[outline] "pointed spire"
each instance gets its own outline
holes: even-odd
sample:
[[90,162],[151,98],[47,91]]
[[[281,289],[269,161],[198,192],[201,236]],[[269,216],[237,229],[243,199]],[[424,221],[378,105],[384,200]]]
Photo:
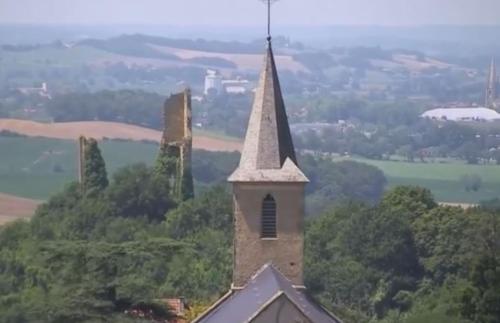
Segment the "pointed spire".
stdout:
[[268,42],[268,46],[266,55],[264,68],[261,74],[259,85],[256,92],[241,159],[240,166],[244,168],[257,169],[280,169],[288,157],[296,164],[297,163],[293,144],[280,86],[272,49],[271,42]]
[[486,95],[486,107],[488,108],[492,108],[495,106],[497,85],[498,80],[496,70],[496,64],[494,56],[491,61],[489,73],[487,82]]
[[[268,44],[264,62],[264,67],[261,73],[258,87],[256,91],[240,162],[239,167],[231,177],[229,181],[250,180],[282,180],[285,176],[287,181],[307,181],[307,179],[298,168],[295,152],[279,80],[270,39],[268,39]],[[272,170],[282,172],[268,172]]]
[[268,26],[267,49],[264,61],[264,66],[261,72],[258,87],[256,91],[241,157],[239,166],[229,178],[229,182],[308,182],[307,178],[298,167],[297,161],[279,80],[272,47],[270,27],[271,23],[271,4],[278,0],[264,0],[268,6]]
[[489,86],[493,86],[497,81],[496,68],[496,62],[494,56],[491,61],[490,69],[489,82]]

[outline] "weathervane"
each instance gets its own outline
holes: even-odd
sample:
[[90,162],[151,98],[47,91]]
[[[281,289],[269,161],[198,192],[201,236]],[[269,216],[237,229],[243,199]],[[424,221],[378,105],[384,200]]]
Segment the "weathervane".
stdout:
[[280,0],[259,0],[267,4],[268,14],[268,20],[267,31],[268,35],[267,40],[270,41],[271,39],[271,5]]

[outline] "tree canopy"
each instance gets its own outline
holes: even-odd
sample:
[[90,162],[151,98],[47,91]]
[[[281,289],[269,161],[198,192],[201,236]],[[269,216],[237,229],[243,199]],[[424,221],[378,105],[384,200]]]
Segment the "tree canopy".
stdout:
[[88,139],[84,147],[83,170],[82,186],[87,194],[96,194],[100,192],[105,189],[108,185],[108,181],[106,167],[105,162],[103,158],[97,142],[95,139]]
[[[98,194],[85,194],[77,183],[72,184],[39,208],[30,222],[16,222],[0,228],[0,316],[4,322],[138,322],[138,318],[130,314],[135,309],[146,311],[150,320],[167,320],[172,314],[161,300],[169,297],[186,296],[198,314],[200,309],[218,299],[230,285],[232,265],[232,198],[225,186],[206,187],[195,198],[180,202],[172,199],[166,186],[159,182],[154,168],[139,164],[121,169]],[[312,191],[308,194],[344,194],[342,199],[331,198],[333,204],[325,204],[319,214],[306,220],[305,277],[309,292],[346,322],[404,322],[415,323],[424,322],[495,323],[500,319],[499,297],[500,293],[500,214],[493,204],[468,210],[438,205],[429,191],[418,187],[397,187],[381,195],[384,182],[376,170],[353,163],[335,163],[305,158],[304,167],[331,169],[324,179],[310,171]],[[357,173],[353,183],[345,183],[341,173]]]

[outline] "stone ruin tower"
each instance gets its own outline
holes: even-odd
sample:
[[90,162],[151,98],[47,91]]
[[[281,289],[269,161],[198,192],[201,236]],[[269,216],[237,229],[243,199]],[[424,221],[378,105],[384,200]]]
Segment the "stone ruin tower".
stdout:
[[164,105],[164,130],[160,145],[160,149],[156,167],[157,172],[168,177],[172,196],[178,200],[184,200],[193,197],[193,180],[191,170],[192,140],[192,117],[191,94],[189,89],[185,89],[183,92],[171,95],[166,101]]

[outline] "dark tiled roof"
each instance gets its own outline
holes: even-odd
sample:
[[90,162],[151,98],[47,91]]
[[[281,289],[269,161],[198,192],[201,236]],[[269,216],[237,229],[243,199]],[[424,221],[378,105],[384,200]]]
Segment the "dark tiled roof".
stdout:
[[341,321],[325,310],[307,295],[305,288],[301,287],[297,288],[276,269],[270,264],[266,264],[249,282],[242,290],[233,290],[228,294],[218,303],[194,322],[199,323],[238,323],[248,322],[264,310],[277,296],[284,295],[312,322],[317,323],[340,323]]

